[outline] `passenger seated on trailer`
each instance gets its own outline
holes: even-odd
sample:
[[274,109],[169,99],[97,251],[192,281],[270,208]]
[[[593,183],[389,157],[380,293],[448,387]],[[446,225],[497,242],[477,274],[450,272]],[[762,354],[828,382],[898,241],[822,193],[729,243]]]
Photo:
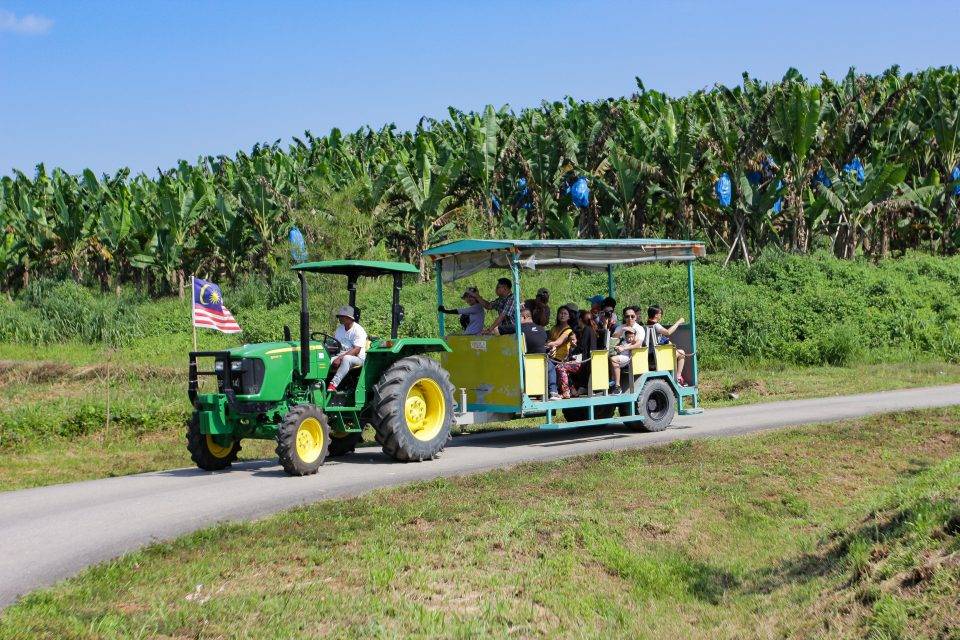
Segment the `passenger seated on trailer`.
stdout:
[[530,309],[534,323],[545,328],[549,322],[549,307],[535,298],[524,300],[522,307]]
[[599,310],[595,316],[598,327],[598,334],[603,333],[606,338],[612,337],[613,333],[619,325],[617,316],[615,310],[616,300],[610,297],[603,300],[600,304]]
[[332,359],[331,368],[336,367],[336,373],[328,384],[327,391],[332,393],[336,391],[338,386],[353,367],[361,367],[365,359],[367,338],[366,330],[354,319],[356,313],[353,307],[347,305],[340,307],[336,313],[339,325],[333,337],[340,343],[340,352]]
[[499,278],[495,290],[497,297],[494,301],[487,301],[478,295],[478,301],[485,309],[496,311],[498,315],[492,325],[481,333],[496,335],[508,335],[516,332],[514,321],[514,310],[515,300],[512,290],[512,281],[507,278]]
[[[684,318],[679,318],[670,328],[666,328],[661,324],[662,316],[662,309],[657,305],[653,305],[648,308],[647,328],[642,341],[645,347],[651,335],[655,336],[657,345],[670,343],[669,337],[673,334],[680,325],[684,323]],[[675,347],[676,357],[676,364],[675,369],[677,382],[681,385],[686,385],[682,375],[686,354],[682,349]]]
[[[558,308],[557,312],[556,323],[549,331],[547,344],[548,354],[556,369],[561,397],[567,399],[571,397],[570,376],[580,370],[581,361],[572,359],[572,352],[576,345],[576,337],[573,329],[570,325],[571,313],[566,305]],[[573,395],[576,396],[576,387],[573,387]]]
[[620,385],[621,375],[621,369],[630,365],[630,351],[643,347],[639,336],[641,327],[637,323],[638,309],[634,307],[627,307],[624,311],[625,322],[616,329],[611,336],[619,341],[613,349],[610,360],[614,383],[610,393],[617,394],[623,393]]
[[575,331],[577,345],[574,353],[580,355],[581,367],[574,377],[578,395],[585,395],[587,392],[586,388],[589,383],[591,372],[591,353],[598,349],[598,342],[597,327],[592,309],[580,311]]
[[[550,296],[548,288],[539,288],[536,294],[535,300],[542,305],[545,320],[540,325],[545,327],[550,317],[550,313],[549,298]],[[533,320],[537,321],[536,315],[535,315]]]
[[484,317],[484,307],[479,301],[479,292],[476,287],[468,286],[462,296],[462,299],[466,302],[468,306],[459,308],[448,309],[441,305],[437,306],[439,311],[446,314],[459,314],[461,327],[463,328],[465,335],[478,335],[483,331]]
[[[521,321],[520,328],[525,340],[527,354],[546,354],[547,333],[544,327],[534,323],[531,310],[525,307],[521,309],[520,316]],[[561,399],[557,391],[557,379],[556,368],[548,356],[546,362],[549,399],[554,400]]]

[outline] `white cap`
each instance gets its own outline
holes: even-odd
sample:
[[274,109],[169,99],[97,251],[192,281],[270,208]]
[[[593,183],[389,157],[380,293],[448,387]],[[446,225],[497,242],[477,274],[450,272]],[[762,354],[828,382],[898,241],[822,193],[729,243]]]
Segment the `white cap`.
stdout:
[[335,315],[338,317],[344,316],[352,318],[355,318],[355,311],[352,307],[348,305],[344,305],[338,309]]

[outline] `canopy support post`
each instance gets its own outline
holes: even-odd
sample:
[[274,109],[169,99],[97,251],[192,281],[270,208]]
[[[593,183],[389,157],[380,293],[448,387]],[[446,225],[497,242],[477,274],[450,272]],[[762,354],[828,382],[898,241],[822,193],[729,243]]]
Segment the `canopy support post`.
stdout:
[[[437,301],[438,307],[443,305],[443,294],[442,271],[442,261],[438,260],[434,262],[435,268],[434,268],[436,280]],[[445,314],[438,310],[437,312],[438,320],[438,326],[439,336],[444,339],[445,335]]]
[[356,285],[357,279],[355,275],[349,275],[348,278],[348,284],[347,284],[349,300],[348,304],[355,310],[356,308],[356,292],[357,288]]
[[607,275],[608,293],[608,297],[615,298],[615,281],[613,271],[614,268],[612,264],[607,266]]
[[395,341],[398,337],[399,326],[402,318],[402,314],[400,302],[400,293],[402,286],[402,275],[399,273],[393,273],[393,285],[391,311],[391,339]]
[[[689,309],[691,332],[691,348],[693,352],[691,360],[691,383],[696,388],[698,384],[698,353],[696,333],[695,301],[694,292],[694,262],[691,260],[688,264],[688,293]],[[698,395],[693,396],[694,407],[698,407]]]
[[513,283],[514,311],[515,316],[514,320],[519,368],[519,373],[518,388],[522,390],[522,395],[526,395],[524,384],[525,377],[524,366],[524,356],[522,348],[522,333],[520,319],[520,301],[521,297],[520,284],[519,262],[515,252],[511,257],[510,265]]

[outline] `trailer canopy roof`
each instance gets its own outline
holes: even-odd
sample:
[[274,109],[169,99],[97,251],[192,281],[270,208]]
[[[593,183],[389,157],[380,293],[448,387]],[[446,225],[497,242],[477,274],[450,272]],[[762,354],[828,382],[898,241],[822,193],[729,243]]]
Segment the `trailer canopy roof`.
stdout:
[[409,263],[363,260],[336,260],[334,261],[308,262],[297,264],[291,268],[295,270],[309,272],[344,275],[355,278],[360,276],[373,277],[396,273],[405,274],[419,274],[419,269]]
[[607,239],[603,240],[461,240],[434,247],[423,252],[442,267],[442,281],[449,282],[468,276],[488,268],[510,268],[511,256],[515,255],[521,267],[532,269],[549,268],[574,268],[605,271],[609,266],[627,266],[651,262],[674,261],[688,262],[705,255],[705,244],[696,241],[661,239]]

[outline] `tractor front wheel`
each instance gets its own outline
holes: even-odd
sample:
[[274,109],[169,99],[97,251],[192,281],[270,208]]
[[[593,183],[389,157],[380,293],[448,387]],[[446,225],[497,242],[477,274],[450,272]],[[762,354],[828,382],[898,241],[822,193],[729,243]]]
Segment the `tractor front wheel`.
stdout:
[[222,470],[230,466],[236,459],[241,447],[239,440],[221,436],[220,438],[226,438],[218,441],[218,437],[201,433],[198,413],[194,411],[189,422],[186,435],[187,447],[193,461],[199,468],[210,471]]
[[326,416],[318,407],[308,404],[300,404],[293,407],[285,416],[277,431],[277,441],[276,452],[284,469],[288,474],[298,476],[315,474],[327,456],[330,439],[330,432]]
[[376,440],[387,454],[400,461],[419,461],[435,458],[445,446],[448,440],[453,421],[453,386],[449,380],[449,375],[436,361],[424,356],[412,356],[400,359],[388,368],[373,389],[373,402],[372,421],[376,434]]

